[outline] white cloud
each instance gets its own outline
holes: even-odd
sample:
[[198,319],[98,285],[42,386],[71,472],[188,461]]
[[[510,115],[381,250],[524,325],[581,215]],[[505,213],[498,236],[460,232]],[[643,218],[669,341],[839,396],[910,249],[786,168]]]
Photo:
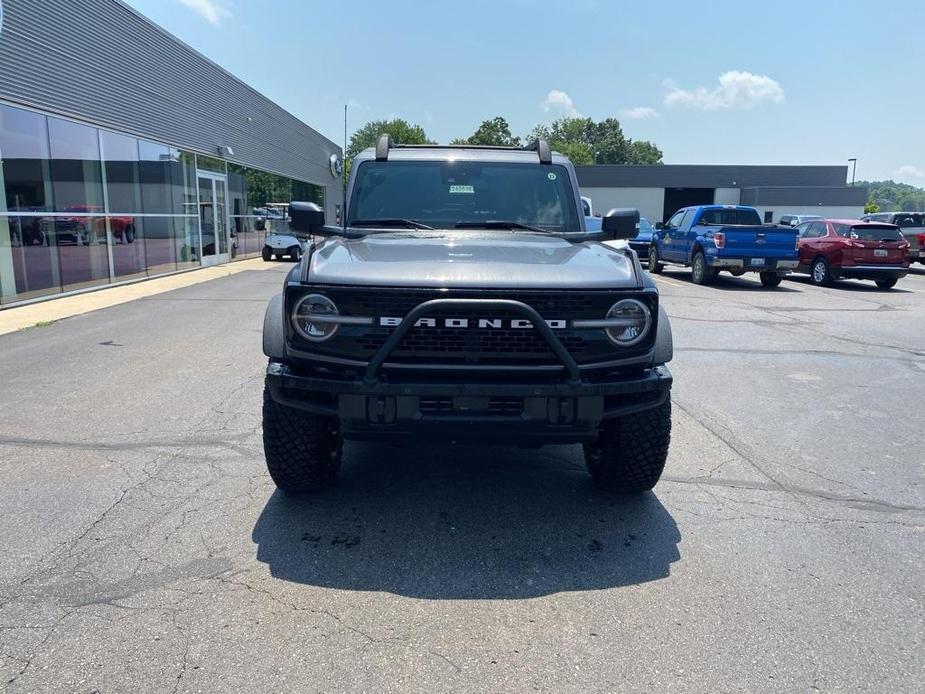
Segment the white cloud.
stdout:
[[903,165],[896,170],[893,175],[893,178],[898,181],[905,182],[913,181],[920,184],[925,178],[925,170],[924,170],[913,165]]
[[639,106],[636,107],[621,109],[620,114],[624,119],[633,120],[643,120],[660,118],[660,113],[651,107]]
[[232,10],[219,0],[176,0],[198,14],[207,21],[214,26],[219,26],[223,20],[232,17]]
[[580,114],[575,107],[572,99],[564,91],[553,89],[547,95],[541,106],[544,112],[549,112],[554,110],[563,112],[569,116],[579,116]]
[[669,80],[664,83],[667,90],[664,99],[665,106],[678,106],[710,111],[726,109],[747,109],[766,102],[781,103],[785,98],[784,90],[778,82],[768,76],[733,70],[720,74],[718,86],[711,89],[702,86],[692,90],[681,89]]

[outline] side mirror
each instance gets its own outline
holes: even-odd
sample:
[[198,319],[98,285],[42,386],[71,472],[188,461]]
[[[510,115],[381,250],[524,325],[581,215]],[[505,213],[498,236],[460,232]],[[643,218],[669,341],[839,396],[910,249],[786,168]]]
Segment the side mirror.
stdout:
[[638,232],[638,227],[640,216],[638,209],[632,208],[613,208],[602,219],[602,230],[605,236],[610,240],[622,240],[634,238]]
[[666,224],[663,222],[657,222],[655,225],[655,229],[658,230],[663,230],[667,228]]
[[320,234],[325,224],[325,218],[324,211],[317,204],[309,202],[291,202],[289,207],[290,223],[290,229],[293,231],[311,235]]

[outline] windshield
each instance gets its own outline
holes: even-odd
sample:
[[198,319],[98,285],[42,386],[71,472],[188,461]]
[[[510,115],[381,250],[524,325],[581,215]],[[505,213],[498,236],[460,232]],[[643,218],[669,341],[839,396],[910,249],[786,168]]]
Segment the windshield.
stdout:
[[501,221],[533,226],[556,232],[581,232],[574,191],[566,168],[558,165],[542,166],[534,163],[429,161],[425,162],[383,162],[369,161],[360,165],[355,180],[350,206],[348,225],[361,220],[400,219],[414,220],[436,228],[453,228],[460,224],[470,225]]
[[901,215],[897,214],[894,219],[894,223],[903,228],[917,227],[922,226],[925,222],[922,215],[918,214],[903,214]]

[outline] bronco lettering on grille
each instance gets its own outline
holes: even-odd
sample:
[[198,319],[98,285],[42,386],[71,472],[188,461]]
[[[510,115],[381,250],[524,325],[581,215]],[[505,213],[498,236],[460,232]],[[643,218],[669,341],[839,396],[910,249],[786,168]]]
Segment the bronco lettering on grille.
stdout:
[[[522,319],[481,318],[477,319],[459,318],[421,318],[415,323],[415,327],[432,328],[450,328],[463,329],[467,328],[484,329],[530,329],[534,327],[530,320]],[[396,327],[402,323],[403,319],[398,317],[379,317],[379,327]],[[553,319],[544,321],[551,329],[564,329],[568,326],[566,320]]]

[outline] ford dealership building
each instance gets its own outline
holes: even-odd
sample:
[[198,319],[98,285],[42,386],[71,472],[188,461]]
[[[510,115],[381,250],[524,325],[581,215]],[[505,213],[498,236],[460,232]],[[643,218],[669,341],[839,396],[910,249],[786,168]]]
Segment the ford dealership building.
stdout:
[[268,203],[287,203],[292,199],[318,201],[332,218],[342,190],[337,173],[341,148],[119,0],[2,0],[0,31],[0,207],[0,306],[74,291],[151,277],[259,254],[263,244],[263,221],[254,212]]

